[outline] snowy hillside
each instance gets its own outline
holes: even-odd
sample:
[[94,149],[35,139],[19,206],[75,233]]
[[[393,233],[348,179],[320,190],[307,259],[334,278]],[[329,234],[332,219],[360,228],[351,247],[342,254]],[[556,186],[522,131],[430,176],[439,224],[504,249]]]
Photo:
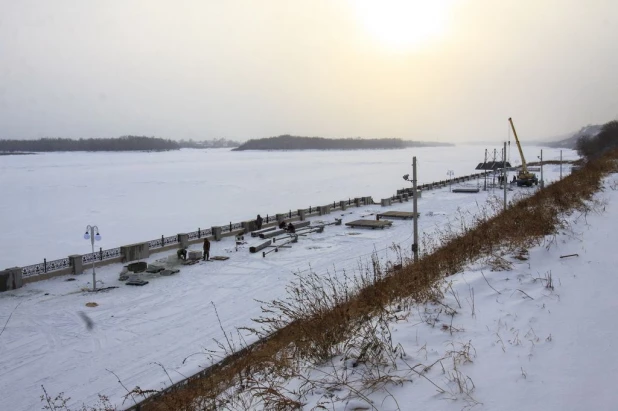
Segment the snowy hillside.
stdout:
[[618,371],[618,352],[614,346],[618,336],[618,327],[612,317],[618,307],[614,293],[618,285],[612,246],[618,242],[618,233],[615,222],[618,218],[618,179],[615,174],[605,180],[604,191],[596,196],[589,213],[576,212],[566,218],[566,225],[557,236],[546,237],[542,245],[508,258],[511,266],[496,270],[496,266],[478,263],[447,279],[442,286],[445,297],[440,303],[395,309],[388,321],[389,332],[383,333],[385,347],[390,347],[380,367],[371,367],[338,357],[323,366],[310,369],[303,378],[288,384],[281,392],[302,392],[300,382],[319,381],[302,399],[308,410],[319,405],[334,410],[463,410],[615,410],[618,399],[614,377]]
[[602,125],[588,125],[583,127],[578,131],[568,136],[557,141],[548,142],[544,143],[549,147],[556,148],[562,148],[575,149],[576,142],[580,137],[585,136],[593,137],[600,132]]

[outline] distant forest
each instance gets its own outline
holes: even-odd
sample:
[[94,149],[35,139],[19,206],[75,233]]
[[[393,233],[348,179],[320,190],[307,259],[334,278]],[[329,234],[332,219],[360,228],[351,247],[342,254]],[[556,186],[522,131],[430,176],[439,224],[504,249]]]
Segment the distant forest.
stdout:
[[303,137],[287,135],[281,135],[281,136],[257,139],[252,139],[234,149],[234,151],[253,150],[304,150],[308,149],[329,150],[376,149],[399,149],[409,147],[438,146],[450,146],[453,144],[443,143],[433,143],[409,141],[396,138],[374,139],[348,138],[330,139],[319,137]]
[[0,140],[0,152],[45,152],[68,151],[156,151],[177,150],[181,148],[201,148],[234,147],[238,146],[238,143],[228,140],[222,138],[208,141],[181,140],[180,142],[167,139],[141,136],[125,136],[117,138],[100,138],[80,139],[58,138],[44,138],[36,140]]

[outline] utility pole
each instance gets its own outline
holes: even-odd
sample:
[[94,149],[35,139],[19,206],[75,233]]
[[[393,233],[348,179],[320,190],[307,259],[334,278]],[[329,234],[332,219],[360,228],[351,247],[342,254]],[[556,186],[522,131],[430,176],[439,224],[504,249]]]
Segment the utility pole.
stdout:
[[494,166],[492,170],[492,194],[494,191],[495,186],[496,168],[496,153],[497,149],[494,148],[493,157],[493,166]]
[[560,150],[560,180],[562,180],[562,150]]
[[541,180],[540,185],[542,190],[544,188],[543,171],[543,151],[541,148],[540,162],[541,160]]
[[413,157],[413,164],[412,162],[413,170],[413,211],[414,215],[413,220],[413,243],[412,247],[414,262],[418,262],[418,219],[417,196],[417,172],[416,157]]
[[487,191],[487,172],[486,168],[487,158],[487,149],[485,149],[484,167],[483,169],[484,175],[484,191]]
[[504,211],[506,211],[507,207],[507,183],[508,179],[506,165],[506,147],[507,143],[505,141],[504,145],[503,160],[503,175],[504,195]]

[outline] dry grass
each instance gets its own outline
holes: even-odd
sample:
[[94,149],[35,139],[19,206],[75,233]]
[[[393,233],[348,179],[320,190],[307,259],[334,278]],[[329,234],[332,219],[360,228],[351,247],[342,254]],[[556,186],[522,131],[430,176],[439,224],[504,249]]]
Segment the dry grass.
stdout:
[[[306,380],[295,392],[287,391],[282,381],[302,377],[301,369],[328,362],[337,357],[349,362],[351,367],[365,367],[363,387],[377,389],[393,382],[393,377],[378,371],[387,368],[401,352],[401,348],[393,347],[387,323],[397,316],[397,307],[439,300],[442,295],[441,280],[464,269],[467,264],[484,259],[500,269],[504,268],[502,253],[525,255],[522,251],[543,243],[550,247],[552,237],[567,224],[564,216],[577,211],[583,214],[590,211],[589,199],[600,189],[602,177],[614,170],[614,162],[607,156],[528,197],[511,204],[505,212],[499,213],[502,206],[497,200],[481,208],[474,216],[461,214],[449,227],[440,231],[432,238],[424,238],[425,249],[419,262],[414,264],[400,254],[398,263],[402,266],[398,271],[382,267],[375,258],[351,277],[346,273],[322,276],[312,273],[304,276],[298,275],[288,290],[287,298],[263,303],[263,316],[257,319],[255,328],[245,328],[261,337],[260,342],[247,346],[241,342],[221,344],[227,357],[198,376],[188,380],[182,385],[153,396],[141,404],[141,410],[248,409],[261,408],[277,410],[299,409],[305,393],[321,383],[325,391],[346,385],[359,398],[366,398],[367,392],[360,391],[346,379],[348,375],[335,366],[329,378]],[[458,392],[469,396],[475,386],[456,367],[449,375]],[[473,346],[453,348],[451,356],[455,364],[473,360]],[[415,366],[410,371],[422,376]],[[553,285],[550,276],[545,283]],[[447,315],[456,315],[453,309]]]

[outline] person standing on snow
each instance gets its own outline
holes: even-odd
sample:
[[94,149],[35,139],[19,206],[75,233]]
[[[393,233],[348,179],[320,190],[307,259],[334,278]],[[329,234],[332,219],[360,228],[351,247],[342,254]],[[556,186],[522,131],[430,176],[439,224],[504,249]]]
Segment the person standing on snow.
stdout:
[[258,213],[256,220],[256,224],[257,230],[258,230],[262,229],[263,219]]
[[203,259],[204,261],[209,260],[210,246],[210,242],[207,237],[204,239],[203,248],[203,254],[204,252]]

